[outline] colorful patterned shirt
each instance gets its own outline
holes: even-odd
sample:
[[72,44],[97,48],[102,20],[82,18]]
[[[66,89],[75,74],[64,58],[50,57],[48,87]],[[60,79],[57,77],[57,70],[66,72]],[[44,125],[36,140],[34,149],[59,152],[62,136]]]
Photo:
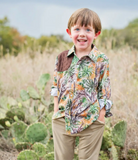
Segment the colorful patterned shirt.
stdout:
[[51,96],[58,96],[58,105],[59,109],[58,112],[53,115],[53,119],[59,118],[65,116],[65,127],[68,134],[72,134],[77,133],[82,131],[92,124],[92,123],[98,119],[100,110],[104,107],[109,111],[112,105],[112,103],[109,99],[111,95],[110,83],[109,74],[109,61],[106,55],[99,51],[94,45],[91,51],[88,55],[84,56],[79,59],[75,52],[75,46],[72,47],[68,52],[67,56],[74,55],[70,67],[66,70],[61,72],[57,70],[58,63],[60,63],[57,55],[54,73],[54,77],[53,84],[51,88]]

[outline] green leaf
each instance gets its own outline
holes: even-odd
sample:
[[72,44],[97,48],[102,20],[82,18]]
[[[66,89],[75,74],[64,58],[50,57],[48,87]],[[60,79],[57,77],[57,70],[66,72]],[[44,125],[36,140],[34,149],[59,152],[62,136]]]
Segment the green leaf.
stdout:
[[40,97],[36,90],[32,87],[28,87],[29,94],[31,98],[35,99],[39,99]]
[[28,93],[26,92],[28,91],[22,90],[21,89],[20,96],[22,100],[23,101],[27,101],[30,97]]
[[45,74],[41,75],[41,76],[38,81],[37,83],[37,87],[41,90],[45,90],[44,89],[47,83],[50,79],[50,74]]
[[17,158],[17,160],[39,160],[39,157],[38,156],[34,151],[30,150],[25,150],[21,152],[20,152]]
[[14,106],[17,105],[17,101],[11,97],[8,97],[8,103],[10,106]]
[[37,153],[39,157],[43,157],[46,153],[46,149],[44,145],[42,143],[36,142],[32,147],[32,148],[35,152],[36,153]]
[[7,109],[5,108],[7,108],[8,98],[4,96],[3,95],[0,99],[0,107]]
[[115,125],[112,130],[112,140],[114,144],[115,145],[120,147],[124,147],[124,145],[126,137],[127,125],[126,121],[120,121],[116,124]]

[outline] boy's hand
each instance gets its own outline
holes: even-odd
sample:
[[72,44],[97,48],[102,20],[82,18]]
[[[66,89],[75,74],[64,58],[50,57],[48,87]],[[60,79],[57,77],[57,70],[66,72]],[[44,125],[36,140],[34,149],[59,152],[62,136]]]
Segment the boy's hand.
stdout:
[[99,115],[98,120],[104,122],[105,124],[105,115],[106,111],[104,106],[100,111]]
[[58,97],[56,95],[54,98],[54,114],[59,110],[58,107]]

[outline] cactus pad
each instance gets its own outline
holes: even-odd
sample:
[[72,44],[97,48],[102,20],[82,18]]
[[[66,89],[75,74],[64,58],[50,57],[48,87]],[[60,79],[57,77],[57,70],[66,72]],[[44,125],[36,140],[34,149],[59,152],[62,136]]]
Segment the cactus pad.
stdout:
[[51,137],[53,135],[52,130],[52,120],[51,122],[53,113],[52,112],[50,113],[46,113],[45,124],[49,133],[49,137]]
[[113,160],[119,160],[118,153],[116,148],[113,144],[112,146],[111,151],[111,156]]
[[42,160],[54,160],[54,152],[49,152],[51,153],[46,154]]
[[105,130],[103,134],[103,137],[101,149],[104,150],[108,150],[109,147],[110,149],[112,145],[111,134],[108,130]]
[[35,143],[32,147],[33,150],[37,153],[39,157],[43,157],[46,153],[46,150],[45,146],[41,143]]
[[54,147],[53,138],[49,139],[49,140],[46,145],[46,153],[53,152],[54,151]]
[[22,100],[23,101],[27,101],[30,97],[28,93],[26,92],[28,91],[22,90],[20,92],[20,96]]
[[35,123],[29,126],[28,127],[25,134],[27,139],[29,140],[29,142],[33,143],[38,142],[46,138],[47,134],[47,130],[45,125],[41,123]]
[[39,160],[39,157],[38,156],[34,151],[30,150],[25,150],[21,152],[20,152],[17,158],[17,160]]
[[50,74],[42,74],[37,83],[37,87],[41,90],[44,90],[45,87],[47,82],[48,82],[50,78]]
[[40,99],[40,97],[36,90],[32,87],[28,87],[29,94],[31,98],[36,99]]
[[24,122],[20,121],[13,123],[10,129],[11,132],[13,137],[14,137],[16,142],[24,142],[25,138],[25,134],[24,134],[27,127],[27,126]]
[[1,133],[4,138],[7,139],[9,135],[9,130],[2,130]]
[[2,96],[0,99],[0,105],[1,107],[6,109],[7,108],[8,98],[6,96]]
[[25,149],[29,149],[31,147],[29,143],[27,142],[20,142],[16,144],[15,147],[19,152]]
[[99,160],[109,160],[109,158],[106,152],[102,151],[100,151]]
[[7,128],[7,124],[6,126],[5,122],[8,121],[11,123],[13,122],[12,119],[11,119],[7,117],[3,118],[1,118],[0,121],[0,125],[4,127],[5,128]]
[[127,159],[130,160],[138,160],[138,151],[135,149],[130,149],[127,154]]
[[48,112],[50,112],[54,111],[54,103],[50,103],[48,107]]
[[6,114],[6,116],[12,119],[14,119],[14,116],[17,116],[19,119],[24,121],[25,117],[25,115],[22,109],[23,108],[13,108],[13,109],[8,111]]
[[112,140],[115,145],[121,147],[123,147],[125,142],[126,136],[127,127],[127,123],[124,121],[120,121],[116,124],[115,125],[112,130]]

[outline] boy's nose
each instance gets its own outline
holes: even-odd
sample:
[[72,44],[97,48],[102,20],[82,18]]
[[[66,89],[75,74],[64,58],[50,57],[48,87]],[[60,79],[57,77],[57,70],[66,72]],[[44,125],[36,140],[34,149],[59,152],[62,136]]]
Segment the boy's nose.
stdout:
[[84,31],[80,31],[79,35],[80,37],[84,37],[85,36],[85,32]]

